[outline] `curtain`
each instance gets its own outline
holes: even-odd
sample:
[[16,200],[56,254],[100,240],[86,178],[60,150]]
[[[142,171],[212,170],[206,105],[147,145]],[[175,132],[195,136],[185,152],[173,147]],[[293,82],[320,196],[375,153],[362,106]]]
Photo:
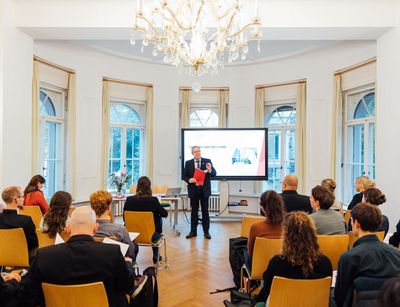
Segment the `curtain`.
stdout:
[[227,124],[226,122],[227,116],[227,111],[228,95],[228,91],[224,90],[220,90],[219,93],[219,127],[222,128],[226,128]]
[[338,163],[340,155],[340,151],[341,151],[339,139],[341,134],[341,125],[340,123],[342,119],[342,78],[340,74],[334,75],[334,97],[332,115],[333,115],[332,120],[332,129],[331,166],[331,175],[334,180],[338,181]]
[[187,128],[189,127],[190,113],[190,105],[189,101],[190,97],[190,92],[187,90],[181,90],[181,97],[182,109],[181,128]]
[[146,173],[149,178],[152,179],[153,173],[153,87],[148,86],[146,90],[147,101],[146,106],[146,162],[147,160],[146,167]]
[[306,83],[299,83],[297,87],[296,113],[296,173],[299,180],[299,184],[298,189],[299,193],[305,193],[306,183]]
[[102,147],[101,170],[101,179],[100,186],[105,189],[107,188],[108,174],[108,162],[109,140],[109,85],[108,81],[103,81],[102,104],[102,140],[103,138]]
[[39,127],[40,105],[40,84],[39,69],[39,65],[37,61],[33,61],[33,68],[32,91],[32,175],[39,174],[39,142],[38,138],[39,134]]
[[265,93],[265,88],[257,88],[256,91],[255,111],[255,126],[258,127],[264,127],[264,113]]
[[67,178],[70,178],[70,191],[74,200],[76,196],[77,174],[76,151],[76,76],[74,73],[70,73],[68,83],[68,106],[67,141],[68,147],[67,160],[68,158],[67,165],[68,165],[67,170],[68,173]]

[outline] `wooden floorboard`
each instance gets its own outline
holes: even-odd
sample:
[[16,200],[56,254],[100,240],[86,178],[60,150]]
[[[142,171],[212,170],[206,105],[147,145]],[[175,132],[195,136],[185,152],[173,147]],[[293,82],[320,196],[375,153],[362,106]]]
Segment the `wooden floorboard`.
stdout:
[[[190,228],[185,219],[182,213],[180,213],[179,220],[179,229],[182,235],[178,236],[171,230],[167,219],[165,221],[163,231],[167,238],[167,252],[170,268],[167,270],[161,269],[158,275],[159,297],[159,307],[188,306],[198,307],[203,306],[211,307],[216,306],[223,306],[223,300],[229,298],[229,292],[214,294],[210,295],[210,292],[220,289],[227,288],[233,286],[233,277],[230,269],[228,252],[229,238],[239,236],[240,230],[240,222],[236,221],[212,221],[210,226],[211,240],[207,240],[202,236],[204,235],[200,224],[198,228],[198,237],[190,239],[185,238]],[[150,248],[142,247],[139,252],[138,259],[139,266],[141,271],[152,264],[152,253]]]

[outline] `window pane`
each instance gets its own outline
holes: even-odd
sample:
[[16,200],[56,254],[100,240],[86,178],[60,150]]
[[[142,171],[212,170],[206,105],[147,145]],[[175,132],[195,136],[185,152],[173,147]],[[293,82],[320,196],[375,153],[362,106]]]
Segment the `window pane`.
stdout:
[[142,121],[138,113],[130,106],[126,104],[120,103],[116,103],[111,105],[110,110],[110,123],[118,124],[134,124],[139,125],[143,122]]

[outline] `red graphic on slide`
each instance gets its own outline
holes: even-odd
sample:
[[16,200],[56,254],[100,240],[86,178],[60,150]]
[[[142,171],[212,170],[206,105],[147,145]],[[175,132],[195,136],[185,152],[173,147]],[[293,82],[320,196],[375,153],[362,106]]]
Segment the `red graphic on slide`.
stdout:
[[265,173],[265,139],[264,137],[263,142],[260,157],[260,158],[257,170],[257,175],[259,176],[263,176],[267,175]]

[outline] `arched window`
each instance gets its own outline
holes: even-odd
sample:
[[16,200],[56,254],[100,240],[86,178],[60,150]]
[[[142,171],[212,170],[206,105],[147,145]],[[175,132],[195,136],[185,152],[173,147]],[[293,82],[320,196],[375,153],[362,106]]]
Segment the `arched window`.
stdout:
[[65,170],[64,166],[65,162],[65,151],[66,147],[64,146],[66,137],[65,129],[66,123],[66,117],[65,102],[66,94],[64,90],[47,87],[42,86],[40,90],[40,107],[39,130],[39,168],[46,181],[44,189],[44,196],[48,199],[58,190],[65,190],[65,177],[64,179]]
[[266,189],[271,189],[280,191],[283,178],[287,175],[295,172],[295,152],[296,110],[294,102],[293,104],[288,104],[276,106],[271,106],[267,107],[267,112],[264,123],[268,130],[268,179]]
[[130,182],[127,183],[126,188],[129,188],[130,184],[136,183],[139,177],[144,174],[144,128],[145,106],[141,103],[135,103],[115,102],[110,103],[109,121],[110,119],[109,148],[109,159],[108,172],[109,178],[115,173],[126,171],[131,177]]
[[344,108],[346,111],[346,115],[344,118],[344,142],[343,150],[344,154],[343,173],[343,184],[342,188],[343,194],[343,200],[345,204],[348,204],[355,193],[354,184],[356,178],[363,175],[369,176],[371,179],[375,179],[375,93],[374,89],[361,89],[345,93]]
[[190,127],[197,128],[213,128],[218,127],[219,123],[219,117],[215,110],[212,109],[214,108],[192,108],[192,111],[190,115]]

